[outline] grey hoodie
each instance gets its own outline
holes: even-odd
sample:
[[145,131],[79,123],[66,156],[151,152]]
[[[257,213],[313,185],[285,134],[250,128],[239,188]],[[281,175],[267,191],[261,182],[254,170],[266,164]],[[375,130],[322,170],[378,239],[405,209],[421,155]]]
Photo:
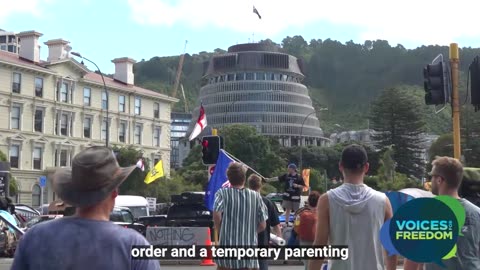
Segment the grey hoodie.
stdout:
[[383,248],[379,239],[379,235],[381,227],[384,223],[385,217],[385,206],[387,198],[385,194],[380,192],[376,191],[364,184],[357,185],[345,183],[339,187],[328,191],[327,193],[329,202],[330,231],[329,240],[331,245],[346,245],[349,249],[349,257],[346,261],[336,260],[329,261],[329,270],[384,270]]

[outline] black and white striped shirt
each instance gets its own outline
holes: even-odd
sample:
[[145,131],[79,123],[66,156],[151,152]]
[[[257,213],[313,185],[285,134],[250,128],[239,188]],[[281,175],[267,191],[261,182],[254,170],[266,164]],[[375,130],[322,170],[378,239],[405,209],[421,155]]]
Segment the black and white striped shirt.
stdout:
[[[248,189],[228,188],[222,188],[217,191],[215,195],[214,211],[223,212],[219,237],[219,246],[257,246],[258,241],[257,236],[257,229],[259,224],[268,219],[268,211],[259,193]],[[242,268],[259,268],[258,261],[255,257],[243,260],[218,259],[214,259],[219,266],[235,269]]]

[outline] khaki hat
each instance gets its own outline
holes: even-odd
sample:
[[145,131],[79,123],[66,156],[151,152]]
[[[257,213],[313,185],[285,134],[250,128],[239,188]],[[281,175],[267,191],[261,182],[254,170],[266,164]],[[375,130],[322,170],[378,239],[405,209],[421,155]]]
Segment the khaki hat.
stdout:
[[60,168],[56,170],[53,176],[53,188],[56,193],[65,203],[78,207],[83,207],[95,205],[103,200],[125,180],[133,171],[136,167],[135,165],[128,167],[120,167],[112,150],[106,147],[100,146],[94,146],[86,149],[77,154],[72,161],[72,167]]

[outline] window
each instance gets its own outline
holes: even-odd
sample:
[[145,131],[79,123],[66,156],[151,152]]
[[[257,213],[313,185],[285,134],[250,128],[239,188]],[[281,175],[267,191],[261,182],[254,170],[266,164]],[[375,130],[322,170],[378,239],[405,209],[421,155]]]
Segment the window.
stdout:
[[102,93],[102,109],[107,110],[108,105],[107,102],[107,94],[104,90]]
[[265,73],[256,73],[256,80],[265,80]]
[[37,132],[43,132],[43,126],[44,110],[42,109],[37,109],[35,110],[34,121],[34,131]]
[[141,144],[142,130],[142,126],[140,124],[136,124],[138,125],[135,125],[135,131],[134,135],[135,139],[134,143],[137,144]]
[[91,106],[91,89],[89,88],[84,88],[84,106]]
[[89,117],[85,117],[84,120],[84,138],[91,138],[91,131],[92,119]]
[[234,81],[235,77],[235,74],[228,74],[227,77],[227,81]]
[[64,82],[65,83],[62,83],[60,98],[60,101],[63,102],[68,102],[68,84]]
[[236,79],[237,81],[241,81],[244,80],[244,73],[237,73],[236,75]]
[[55,126],[55,135],[71,136],[72,132],[72,123],[71,118],[68,113],[62,113],[64,114],[57,113],[56,121]]
[[[67,160],[68,154],[67,150],[60,150],[59,156],[59,161],[58,166],[62,167],[66,167],[67,165]],[[56,152],[56,157],[58,153],[58,149]],[[58,160],[57,161],[58,163]]]
[[21,124],[20,118],[21,116],[21,107],[18,105],[14,105],[13,107],[12,105],[11,118],[11,129],[18,129],[19,131]]
[[246,73],[246,80],[254,80],[254,73]]
[[154,118],[159,118],[159,116],[160,104],[156,102],[154,104]]
[[10,148],[10,164],[11,168],[19,168],[19,161],[20,149],[19,145],[11,145]]
[[153,145],[159,147],[160,145],[160,137],[161,129],[160,127],[156,127],[154,128]]
[[43,78],[37,77],[35,79],[35,96],[38,97],[43,97]]
[[62,114],[61,117],[60,134],[64,136],[67,136],[68,124],[68,116],[66,114]]
[[41,170],[42,168],[42,148],[38,147],[36,147],[34,148],[33,159],[33,169],[37,170]]
[[41,202],[40,203],[41,197],[41,189],[39,185],[37,184],[35,184],[32,189],[32,206],[35,207],[39,207]]
[[21,91],[21,74],[16,72],[13,73],[12,91],[14,93],[20,93]]
[[125,143],[126,141],[126,128],[127,124],[125,122],[121,122],[119,128],[119,142]]
[[135,97],[135,112],[134,110],[135,115],[140,115],[141,113],[141,101],[140,97]]
[[119,95],[119,112],[125,112],[125,96],[121,95],[120,97]]
[[107,118],[104,117],[102,122],[101,131],[101,140],[106,140],[107,132],[108,121]]

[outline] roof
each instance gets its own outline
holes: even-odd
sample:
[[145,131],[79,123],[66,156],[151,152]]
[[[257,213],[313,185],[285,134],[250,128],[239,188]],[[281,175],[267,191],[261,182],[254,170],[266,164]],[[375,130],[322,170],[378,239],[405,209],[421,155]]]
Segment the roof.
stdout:
[[[43,72],[51,74],[58,74],[57,72],[48,68],[49,65],[53,65],[66,62],[71,62],[77,66],[79,64],[73,59],[68,58],[60,61],[56,61],[51,63],[43,61],[40,63],[34,63],[28,60],[20,58],[18,54],[0,50],[0,63],[6,63],[26,68],[34,69]],[[128,92],[133,92],[133,93],[150,97],[159,98],[174,103],[180,100],[148,89],[142,88],[138,86],[132,85],[128,85],[119,81],[113,79],[109,77],[104,76],[105,84],[109,87],[114,88]],[[84,81],[96,84],[103,86],[103,82],[100,74],[93,72],[88,72],[83,78]],[[83,68],[88,71],[87,67]]]
[[[133,85],[128,85],[119,81],[113,79],[109,77],[104,76],[105,84],[109,87],[115,88],[126,91],[140,94],[141,95],[152,97],[161,98],[173,102],[178,102],[179,100],[175,98],[150,90]],[[103,83],[101,75],[93,72],[90,72],[84,76],[84,81],[103,85]]]
[[52,74],[56,73],[55,72],[47,68],[42,65],[19,57],[18,54],[10,52],[0,50],[0,63],[2,62],[27,68],[38,70]]

